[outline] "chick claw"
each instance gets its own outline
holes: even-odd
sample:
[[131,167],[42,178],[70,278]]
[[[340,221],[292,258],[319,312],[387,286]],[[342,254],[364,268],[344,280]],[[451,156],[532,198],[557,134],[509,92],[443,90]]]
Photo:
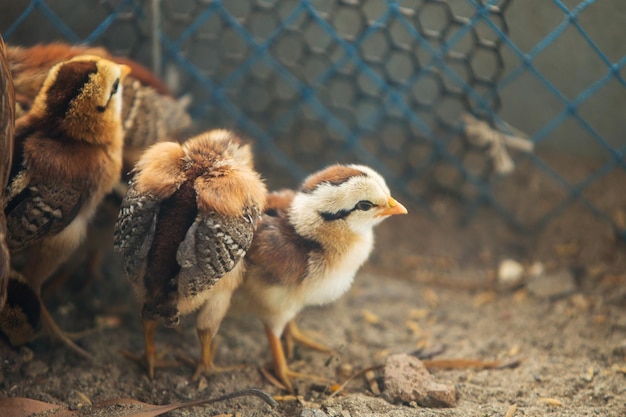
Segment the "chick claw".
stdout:
[[135,362],[141,366],[146,369],[146,370],[151,381],[154,379],[154,372],[155,368],[159,368],[172,367],[180,365],[179,361],[171,360],[166,360],[162,358],[166,353],[155,354],[157,353],[149,354],[145,352],[142,354],[135,354],[129,351],[125,350],[121,350],[120,353],[125,357]]
[[184,355],[179,356],[179,359],[193,366],[197,367],[192,377],[192,381],[196,381],[203,375],[207,376],[212,374],[231,371],[246,368],[246,364],[223,367],[219,367],[214,364],[214,358],[216,354],[219,341],[212,337],[212,332],[199,329],[197,331],[201,346],[201,359],[199,362]]
[[[290,379],[294,378],[299,379],[305,379],[317,381],[324,383],[329,383],[328,379],[323,377],[296,372],[289,369],[287,363],[284,351],[279,338],[268,328],[266,328],[266,332],[272,353],[274,372],[276,378],[262,368],[262,372],[268,381],[278,388],[286,390],[292,393],[295,392]],[[291,321],[289,327],[291,332],[295,326]],[[330,350],[322,345],[313,342],[315,345]]]
[[294,320],[290,320],[287,325],[286,330],[284,335],[288,359],[292,359],[294,354],[294,348],[295,342],[312,349],[323,352],[331,352],[334,350],[312,339],[300,330],[297,326]]
[[154,339],[156,329],[158,322],[151,320],[143,320],[144,340],[145,351],[143,355],[136,355],[127,351],[121,351],[122,355],[146,367],[150,380],[154,379],[154,369],[157,367],[170,367],[179,365],[178,361],[166,361],[157,357]]

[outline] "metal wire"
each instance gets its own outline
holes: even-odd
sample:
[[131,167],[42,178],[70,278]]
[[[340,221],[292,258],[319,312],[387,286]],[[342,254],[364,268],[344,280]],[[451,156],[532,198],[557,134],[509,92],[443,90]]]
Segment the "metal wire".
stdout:
[[[580,23],[580,18],[596,0],[582,0],[572,9],[560,0],[543,3],[556,6],[564,16],[556,26],[525,53],[509,35],[508,13],[512,0],[414,0],[410,6],[399,0],[321,2],[312,0],[102,0],[89,7],[100,10],[103,17],[89,28],[79,15],[61,18],[46,0],[21,0],[24,8],[0,29],[8,42],[24,43],[24,28],[39,16],[52,25],[55,37],[74,43],[98,44],[124,52],[152,67],[158,75],[175,70],[180,93],[193,95],[192,114],[200,129],[221,126],[237,128],[255,139],[261,166],[280,183],[291,184],[312,170],[335,161],[368,163],[381,172],[397,191],[429,210],[429,190],[445,191],[457,196],[465,205],[465,221],[486,204],[520,230],[539,230],[578,201],[593,213],[618,228],[609,214],[584,195],[585,191],[615,169],[625,169],[626,146],[615,146],[579,112],[580,107],[615,79],[623,89],[626,83],[621,73],[626,63],[626,55],[613,62]],[[497,174],[485,152],[465,140],[461,116],[467,112],[496,126],[506,125],[498,113],[502,104],[501,93],[529,74],[564,108],[534,132],[528,132],[533,145],[541,144],[570,119],[610,156],[608,161],[585,178],[573,183],[537,155],[522,156],[565,191],[562,199],[536,220],[523,219],[494,193],[506,178]],[[574,98],[568,98],[538,67],[536,59],[560,38],[572,27],[607,68],[602,77],[582,87]],[[519,59],[519,66],[505,69],[503,51]],[[118,31],[122,23],[130,35],[121,40]],[[479,159],[478,169],[468,161]],[[465,5],[463,15],[455,7]],[[37,41],[51,40],[46,36]]]

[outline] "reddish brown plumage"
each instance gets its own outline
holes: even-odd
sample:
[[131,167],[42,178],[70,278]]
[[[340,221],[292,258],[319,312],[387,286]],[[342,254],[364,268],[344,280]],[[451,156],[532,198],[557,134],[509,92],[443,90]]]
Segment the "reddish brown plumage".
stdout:
[[[4,201],[4,194],[9,178],[13,153],[14,134],[15,122],[15,98],[12,79],[6,56],[6,51],[4,41],[0,35],[0,202]],[[6,301],[7,287],[10,269],[10,257],[5,238],[6,232],[6,221],[4,213],[4,207],[0,207],[0,311]]]
[[308,193],[312,192],[320,185],[326,183],[333,185],[339,185],[347,181],[352,177],[357,176],[364,176],[364,173],[351,167],[343,165],[336,165],[328,167],[324,170],[309,176],[301,186],[301,191]]
[[[196,218],[198,211],[195,201],[196,197],[192,182],[196,177],[191,177],[181,185],[175,193],[160,204],[159,215],[155,229],[153,243],[147,256],[146,270],[143,280],[143,284],[147,291],[145,297],[147,301],[144,305],[143,317],[150,318],[174,315],[177,308],[175,296],[177,289],[176,277],[180,271],[180,266],[175,258],[179,245],[183,241],[188,230]],[[145,311],[149,309],[161,311]]]
[[[263,280],[269,285],[275,284],[286,285],[298,283],[303,279],[307,270],[308,260],[312,253],[321,249],[319,243],[299,236],[289,222],[285,212],[283,211],[274,216],[266,213],[259,225],[246,259],[249,265],[265,265],[258,277]],[[274,214],[273,209],[269,208],[270,213]],[[280,256],[275,255],[280,252]]]
[[49,69],[56,64],[84,54],[99,56],[120,64],[128,65],[131,69],[130,76],[145,85],[152,87],[160,94],[172,96],[171,91],[164,83],[149,70],[140,64],[129,59],[112,55],[105,48],[82,45],[73,45],[57,42],[46,44],[38,44],[28,48],[9,45],[7,49],[7,58],[15,81],[16,93],[25,101],[24,105],[29,108],[32,101],[39,91],[41,87]]

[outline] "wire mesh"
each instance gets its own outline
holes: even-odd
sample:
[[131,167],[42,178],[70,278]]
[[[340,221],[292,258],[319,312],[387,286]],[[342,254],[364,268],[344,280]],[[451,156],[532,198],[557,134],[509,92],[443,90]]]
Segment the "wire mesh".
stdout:
[[[599,207],[588,190],[611,173],[624,170],[625,141],[615,140],[613,132],[598,128],[597,114],[590,118],[587,103],[611,94],[624,95],[624,50],[608,53],[596,41],[593,27],[607,25],[607,20],[593,25],[585,21],[584,16],[609,16],[594,1],[432,0],[395,1],[391,0],[243,0],[221,1],[199,0],[115,0],[101,1],[19,0],[1,6],[0,29],[9,43],[28,44],[57,40],[104,45],[116,54],[126,55],[153,67],[181,94],[192,94],[193,100],[190,110],[199,129],[223,126],[239,129],[255,140],[261,168],[275,186],[292,185],[310,171],[332,162],[359,162],[371,165],[387,177],[393,188],[430,211],[433,193],[447,193],[461,201],[467,222],[478,209],[488,206],[521,230],[541,229],[574,203],[580,203],[620,231],[624,228],[607,207]],[[603,158],[585,176],[571,177],[556,163],[540,154],[501,149],[519,167],[531,167],[547,179],[551,202],[537,205],[531,214],[516,210],[516,199],[502,193],[517,177],[499,172],[493,158],[493,145],[469,141],[463,115],[470,114],[497,130],[514,135],[507,122],[529,85],[538,105],[527,99],[521,113],[536,114],[546,105],[550,110],[525,123],[524,114],[513,117],[536,149],[562,138],[557,150],[570,148],[563,136],[583,137]],[[570,83],[550,73],[551,55],[579,63],[592,57],[594,71]],[[512,34],[510,21],[532,6],[536,8],[534,20],[551,18],[546,34],[531,26],[521,34]],[[576,35],[576,48],[568,51],[569,39]],[[606,115],[618,129],[625,125]]]

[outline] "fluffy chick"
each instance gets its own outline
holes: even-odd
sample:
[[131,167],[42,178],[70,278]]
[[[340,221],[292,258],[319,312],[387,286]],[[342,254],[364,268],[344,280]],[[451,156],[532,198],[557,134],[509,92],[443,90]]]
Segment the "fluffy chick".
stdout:
[[2,36],[0,36],[0,210],[0,310],[2,310],[6,300],[7,291],[10,269],[10,256],[6,241],[6,219],[4,213],[5,200],[4,193],[8,182],[13,152],[13,139],[15,124],[15,99],[12,78],[8,65],[5,46]]
[[47,44],[40,44],[27,48],[7,44],[7,58],[14,81],[19,112],[29,110],[45,79],[49,69],[60,62],[65,61],[84,54],[95,55],[117,63],[127,65],[131,70],[129,76],[123,80],[122,113],[122,125],[124,129],[124,168],[126,172],[133,167],[143,149],[152,144],[169,139],[190,127],[191,119],[187,111],[188,99],[176,100],[164,82],[142,65],[127,58],[114,56],[104,48],[55,42]]
[[309,346],[325,351],[325,347],[307,339],[296,328],[293,319],[305,306],[326,304],[334,301],[348,290],[357,271],[370,255],[374,241],[373,228],[389,216],[408,213],[406,208],[391,197],[389,189],[381,176],[369,167],[358,165],[333,165],[306,178],[297,192],[284,191],[270,194],[265,211],[245,260],[246,272],[242,289],[244,304],[254,312],[264,324],[273,358],[274,372],[286,389],[294,391],[289,377],[301,375],[289,370],[280,338],[287,326],[295,339]]
[[[22,275],[41,302],[41,286],[47,279],[73,252],[83,239],[88,224],[100,202],[119,180],[122,163],[123,134],[121,124],[121,83],[131,68],[94,56],[81,56],[53,66],[29,113],[16,121],[15,146],[5,209],[8,227],[7,240],[15,269]],[[54,322],[42,302],[41,309],[42,322],[48,330],[81,355],[90,356],[67,338]]]
[[[157,142],[169,140],[191,127],[191,119],[187,111],[188,99],[175,99],[166,84],[148,69],[136,62],[127,58],[114,56],[104,48],[84,45],[74,45],[58,42],[45,44],[38,44],[27,48],[8,44],[7,54],[11,72],[14,78],[18,100],[18,111],[27,111],[32,105],[34,98],[39,91],[50,68],[56,64],[83,54],[96,55],[120,64],[128,65],[131,69],[129,75],[123,80],[122,101],[122,126],[124,130],[124,141],[123,164],[121,171],[125,186],[128,172],[132,170],[145,148]],[[110,194],[105,197],[96,214],[97,222],[89,224],[84,246],[53,276],[46,290],[54,289],[67,281],[82,264],[86,264],[86,274],[92,281],[100,276],[102,255],[111,248],[110,243],[121,199],[116,195]]]
[[151,379],[157,366],[154,342],[154,333],[159,320],[167,326],[177,326],[180,317],[200,308],[196,326],[201,346],[201,358],[193,378],[205,372],[216,371],[212,359],[211,343],[229,306],[232,292],[240,285],[242,273],[242,259],[250,244],[265,201],[266,187],[253,167],[251,148],[242,144],[234,133],[224,130],[213,130],[190,139],[182,144],[165,142],[154,145],[146,151],[137,164],[120,212],[114,238],[115,249],[123,253],[125,269],[142,309],[145,347],[144,357]]

